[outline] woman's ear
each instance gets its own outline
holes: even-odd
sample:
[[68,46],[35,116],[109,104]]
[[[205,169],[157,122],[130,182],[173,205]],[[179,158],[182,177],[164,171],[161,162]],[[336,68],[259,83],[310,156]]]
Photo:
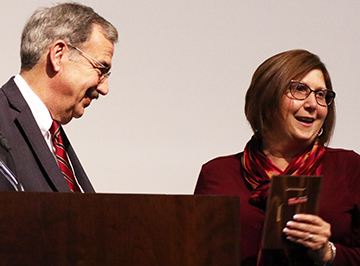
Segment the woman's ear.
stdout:
[[61,68],[62,62],[66,57],[65,56],[69,57],[69,49],[66,43],[62,40],[58,40],[54,42],[50,48],[49,55],[49,60],[53,69],[55,72],[59,72]]

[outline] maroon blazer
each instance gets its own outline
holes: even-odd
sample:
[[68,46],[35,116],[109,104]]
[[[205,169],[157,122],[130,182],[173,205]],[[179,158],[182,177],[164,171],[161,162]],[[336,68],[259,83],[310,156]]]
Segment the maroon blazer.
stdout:
[[[25,191],[48,191],[71,192],[55,160],[53,155],[49,149],[30,109],[12,77],[0,90],[0,132],[6,139],[9,150],[0,145],[0,159],[9,163],[9,167],[17,177],[19,181],[23,184]],[[89,180],[66,135],[63,130],[63,141],[78,181],[85,192],[95,192]],[[8,185],[3,182],[3,177],[0,176],[0,191],[10,190]]]
[[[323,167],[322,171],[323,179],[319,210],[319,216],[331,224],[332,235],[330,239],[335,245],[337,249],[335,260],[333,266],[360,266],[360,156],[356,153],[349,150],[326,148]],[[255,266],[258,252],[265,215],[263,211],[249,204],[248,202],[251,192],[251,188],[243,178],[240,160],[242,153],[234,155],[221,157],[214,159],[203,165],[197,183],[195,190],[195,194],[235,195],[240,197],[240,215],[241,233],[240,237],[241,263],[242,266]]]

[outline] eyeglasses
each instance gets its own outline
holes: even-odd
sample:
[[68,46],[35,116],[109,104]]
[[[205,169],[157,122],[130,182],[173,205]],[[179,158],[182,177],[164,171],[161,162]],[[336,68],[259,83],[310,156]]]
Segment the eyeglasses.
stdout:
[[292,80],[290,84],[290,92],[293,97],[298,100],[306,100],[313,91],[315,94],[316,102],[321,106],[325,107],[331,105],[336,95],[337,94],[333,91],[326,89],[317,90],[313,90],[306,84],[299,81],[296,81]]
[[[91,56],[89,55],[79,48],[69,43],[67,43],[68,46],[75,49],[82,54],[85,58],[89,60],[92,66],[100,72],[99,82],[100,81],[102,81],[104,79],[109,77],[111,73],[110,70],[110,66],[106,66]],[[97,65],[99,66],[96,66]]]

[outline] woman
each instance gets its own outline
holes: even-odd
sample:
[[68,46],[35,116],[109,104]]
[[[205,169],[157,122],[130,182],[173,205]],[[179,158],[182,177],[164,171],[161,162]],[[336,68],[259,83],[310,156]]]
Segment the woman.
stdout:
[[[352,151],[325,147],[332,134],[335,118],[335,109],[333,100],[335,96],[327,69],[317,56],[305,50],[291,50],[273,56],[260,65],[253,75],[252,81],[246,95],[245,114],[255,134],[247,144],[243,152],[234,155],[216,158],[203,165],[195,190],[195,194],[211,194],[236,195],[240,197],[240,207],[241,239],[240,245],[242,266],[267,265],[331,265],[335,266],[360,265],[360,210],[360,156]],[[297,214],[292,221],[288,222],[283,232],[287,239],[304,247],[290,256],[285,254],[265,253],[259,256],[265,213],[266,198],[271,177],[278,174],[307,175],[322,175],[323,177],[319,209],[319,216],[306,214]]]

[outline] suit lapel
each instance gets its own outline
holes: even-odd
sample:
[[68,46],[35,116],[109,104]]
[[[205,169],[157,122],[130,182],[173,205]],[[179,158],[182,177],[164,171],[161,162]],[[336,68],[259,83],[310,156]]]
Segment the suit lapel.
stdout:
[[[66,182],[54,158],[54,157],[46,143],[44,138],[33,117],[30,112],[30,116],[27,112],[22,112],[18,119],[19,124],[23,130],[25,135],[29,142],[29,146],[32,148],[34,156],[38,159],[39,165],[46,173],[48,178],[53,184],[58,191],[70,191],[69,187]],[[31,119],[35,123],[27,123]]]
[[11,86],[3,87],[3,90],[7,97],[12,107],[16,109],[18,112],[15,122],[17,126],[26,140],[35,158],[37,159],[39,168],[46,173],[45,178],[48,178],[48,182],[50,181],[56,189],[57,191],[64,192],[70,191],[70,190],[50,150],[47,145],[43,136],[33,116],[31,111],[21,93],[13,80],[11,80]]

